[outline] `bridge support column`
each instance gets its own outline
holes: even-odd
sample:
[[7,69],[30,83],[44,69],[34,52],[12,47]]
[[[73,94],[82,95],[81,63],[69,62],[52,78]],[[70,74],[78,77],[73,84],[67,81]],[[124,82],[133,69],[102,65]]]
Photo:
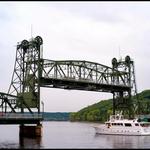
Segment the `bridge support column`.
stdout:
[[20,125],[19,134],[20,136],[29,137],[41,137],[42,135],[42,124],[38,124],[40,125],[31,125],[33,126],[29,125]]

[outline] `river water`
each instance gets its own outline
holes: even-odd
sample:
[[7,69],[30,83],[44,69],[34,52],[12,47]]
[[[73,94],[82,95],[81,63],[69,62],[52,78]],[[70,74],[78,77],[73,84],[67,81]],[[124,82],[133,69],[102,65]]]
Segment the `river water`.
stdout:
[[59,121],[48,121],[42,123],[43,127],[43,136],[40,138],[24,138],[26,137],[19,138],[19,126],[17,125],[0,125],[0,134],[1,132],[0,141],[0,150],[1,148],[14,149],[46,149],[56,149],[75,148],[73,149],[80,148],[88,149],[95,148],[100,148],[117,149],[124,148],[128,149],[137,148],[150,148],[150,136],[131,136],[109,135],[101,135],[95,134],[95,130],[92,126],[98,123],[87,123],[79,122]]

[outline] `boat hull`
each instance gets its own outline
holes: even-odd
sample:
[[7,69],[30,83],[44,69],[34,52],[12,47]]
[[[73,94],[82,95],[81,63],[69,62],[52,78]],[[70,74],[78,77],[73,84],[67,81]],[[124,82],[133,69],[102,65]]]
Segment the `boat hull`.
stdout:
[[146,132],[145,131],[140,129],[140,128],[133,129],[132,127],[127,128],[123,129],[125,128],[112,128],[114,127],[110,128],[105,127],[101,126],[103,127],[94,127],[96,132],[96,134],[100,134],[111,135],[128,135],[139,136],[143,136],[150,135],[150,130]]

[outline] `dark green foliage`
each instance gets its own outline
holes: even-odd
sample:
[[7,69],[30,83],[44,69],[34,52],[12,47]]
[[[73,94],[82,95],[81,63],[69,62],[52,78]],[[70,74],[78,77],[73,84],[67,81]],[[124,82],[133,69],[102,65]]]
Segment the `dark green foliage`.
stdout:
[[70,120],[73,121],[99,121],[103,122],[103,121],[107,120],[110,114],[111,112],[112,114],[112,100],[103,100],[95,104],[89,106],[82,109],[78,112],[74,113],[70,113]]
[[139,95],[138,93],[139,100],[139,104],[140,112],[142,114],[150,114],[150,90],[146,90],[142,91]]
[[[84,108],[77,112],[70,113],[70,120],[73,121],[98,121],[103,122],[107,120],[108,120],[109,117],[113,110],[113,105],[112,107],[113,102],[112,99],[108,99],[110,100],[101,100],[101,101],[97,103]],[[139,99],[140,107],[141,114],[150,114],[150,90],[145,90],[138,94]],[[136,100],[136,98],[134,95],[133,99]]]

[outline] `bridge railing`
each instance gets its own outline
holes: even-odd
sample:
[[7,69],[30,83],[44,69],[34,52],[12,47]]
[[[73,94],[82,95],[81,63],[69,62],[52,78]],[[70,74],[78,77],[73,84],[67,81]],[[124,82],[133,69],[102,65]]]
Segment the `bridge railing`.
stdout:
[[0,115],[0,119],[42,119],[43,118],[43,114],[36,114],[38,113],[34,114],[18,113],[5,113],[1,112]]
[[69,80],[81,82],[87,82],[99,84],[115,85],[126,86],[130,87],[129,77],[129,73],[124,71],[119,71],[104,65],[95,63],[94,62],[80,61],[58,61],[44,60],[42,73],[42,77],[52,79]]

